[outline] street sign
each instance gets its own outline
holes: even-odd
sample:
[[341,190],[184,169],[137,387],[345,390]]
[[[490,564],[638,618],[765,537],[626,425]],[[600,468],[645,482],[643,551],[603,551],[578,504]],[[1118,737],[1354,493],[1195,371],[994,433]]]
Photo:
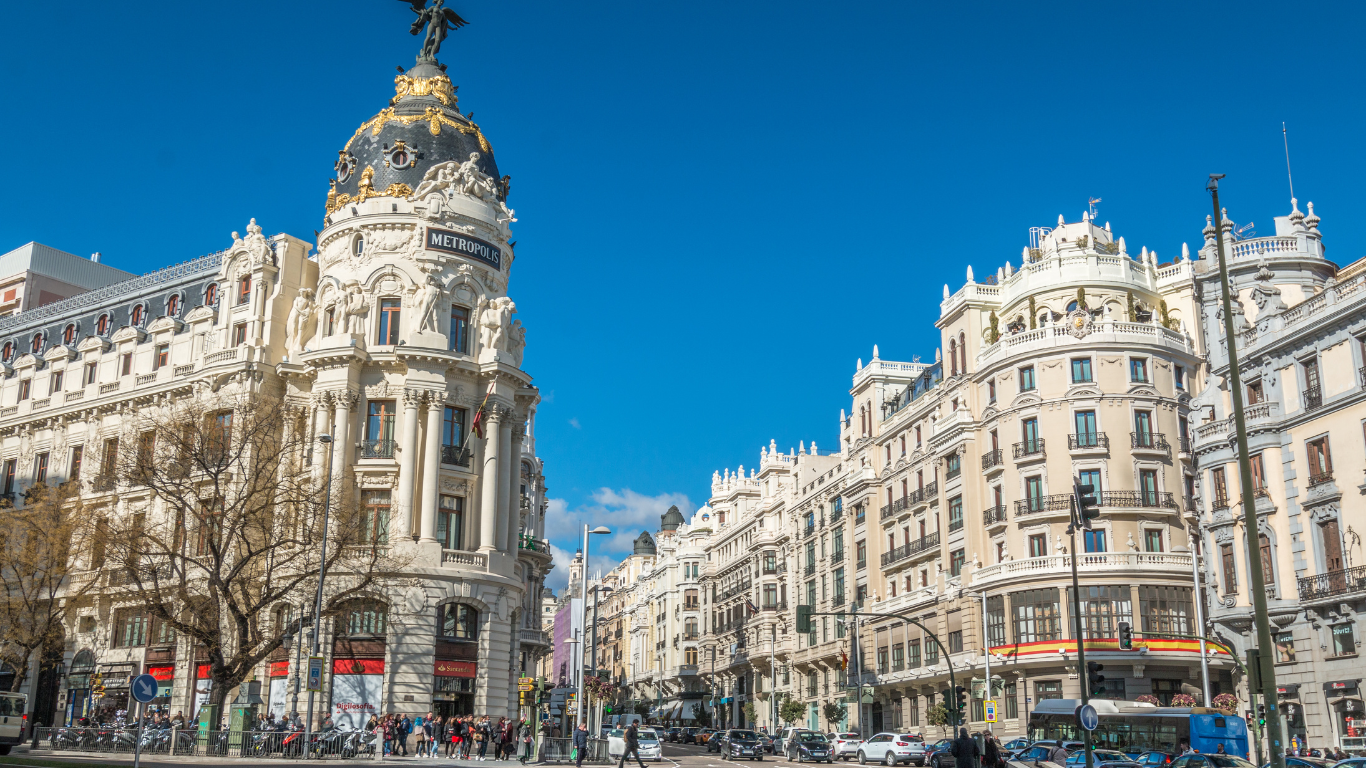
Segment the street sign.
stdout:
[[308,669],[307,690],[315,692],[321,691],[321,687],[324,665],[324,658],[320,656],[309,656]]
[[131,694],[136,701],[144,704],[149,703],[156,698],[159,686],[155,678],[149,674],[141,674],[134,678],[130,686],[130,690]]
[[993,700],[985,700],[983,704],[985,719],[986,722],[991,723],[997,722],[996,710],[997,702]]
[[528,683],[519,683],[518,688],[519,691],[529,691],[533,690],[533,686]]
[[[520,677],[518,681],[520,685],[530,685],[534,683],[534,678],[530,677]],[[521,689],[524,690],[530,690],[528,689]]]
[[865,704],[870,704],[874,702],[874,693],[870,690],[865,690],[860,701]]
[[1075,714],[1076,722],[1082,728],[1088,731],[1094,731],[1098,725],[1098,713],[1094,706],[1087,704],[1076,707]]

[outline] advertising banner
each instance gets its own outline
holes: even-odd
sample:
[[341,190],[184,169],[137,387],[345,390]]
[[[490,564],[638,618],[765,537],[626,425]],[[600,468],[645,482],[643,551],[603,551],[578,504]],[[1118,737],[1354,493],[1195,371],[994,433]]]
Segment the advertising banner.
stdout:
[[381,713],[384,664],[383,659],[335,659],[332,682],[332,705],[331,712],[334,724],[339,728],[357,730],[363,728],[370,717]]
[[[212,679],[206,679],[209,674],[209,665],[198,665],[194,693],[193,721],[198,721],[200,709],[209,703]],[[209,729],[217,729],[219,724],[211,722]]]
[[287,713],[288,677],[274,677],[270,679],[269,700],[269,713],[278,718],[284,717]]

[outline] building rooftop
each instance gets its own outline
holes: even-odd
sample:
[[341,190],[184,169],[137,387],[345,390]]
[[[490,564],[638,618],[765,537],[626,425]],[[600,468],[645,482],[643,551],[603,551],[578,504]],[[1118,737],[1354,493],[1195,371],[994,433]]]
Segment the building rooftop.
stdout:
[[91,289],[133,278],[134,274],[36,242],[29,242],[0,256],[0,279],[29,271],[59,280],[73,285]]

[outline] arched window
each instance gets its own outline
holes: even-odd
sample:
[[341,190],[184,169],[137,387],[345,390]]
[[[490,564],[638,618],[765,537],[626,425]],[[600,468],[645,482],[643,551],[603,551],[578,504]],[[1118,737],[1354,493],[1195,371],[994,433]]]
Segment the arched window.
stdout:
[[455,640],[478,641],[479,623],[479,610],[467,605],[458,603],[451,603],[438,607],[439,615],[438,630],[441,637]]
[[958,365],[957,344],[956,340],[951,338],[949,345],[949,354],[951,366],[951,376],[956,376],[958,373]]
[[167,301],[167,316],[172,317],[177,317],[180,309],[180,297],[176,294],[172,294]]
[[106,336],[109,332],[111,324],[111,320],[109,314],[102,314],[97,321],[96,330],[98,336]]
[[15,346],[13,342],[6,342],[0,354],[5,362],[9,362],[14,358],[15,352]]
[[386,633],[387,613],[387,606],[381,602],[370,600],[359,600],[349,603],[343,612],[345,634],[349,636],[362,635],[382,635]]
[[76,339],[77,331],[75,324],[68,324],[63,332],[63,344],[69,346],[75,343]]
[[216,306],[218,297],[218,289],[216,284],[211,284],[205,289],[204,296],[204,302],[206,306]]
[[139,327],[144,323],[146,312],[144,306],[140,304],[134,306],[131,313],[131,322],[134,327]]
[[966,339],[965,332],[960,331],[959,338],[959,345],[961,364],[961,370],[965,375],[968,371],[966,351]]
[[31,353],[38,354],[43,350],[44,337],[42,333],[36,333],[33,337],[31,343]]

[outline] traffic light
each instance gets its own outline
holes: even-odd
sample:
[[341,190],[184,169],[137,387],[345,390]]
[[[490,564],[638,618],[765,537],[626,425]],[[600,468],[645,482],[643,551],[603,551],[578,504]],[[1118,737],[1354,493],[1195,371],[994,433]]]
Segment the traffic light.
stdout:
[[1075,484],[1075,490],[1079,519],[1083,528],[1091,529],[1090,521],[1100,516],[1098,495],[1095,490],[1095,486],[1091,484]]
[[806,634],[812,632],[812,615],[814,611],[814,606],[806,605],[799,605],[797,608],[797,632],[800,634]]
[[1106,678],[1100,673],[1104,669],[1103,665],[1097,662],[1087,662],[1087,669],[1088,689],[1090,696],[1103,696],[1106,692],[1104,682]]
[[1266,723],[1266,709],[1264,704],[1257,704],[1258,720],[1258,726],[1264,727]]
[[1132,650],[1133,646],[1133,634],[1131,625],[1127,622],[1118,622],[1118,645],[1120,650]]
[[955,703],[955,708],[960,712],[960,722],[962,722],[962,713],[966,712],[967,704],[967,689],[963,686],[957,686],[955,689],[956,698]]

